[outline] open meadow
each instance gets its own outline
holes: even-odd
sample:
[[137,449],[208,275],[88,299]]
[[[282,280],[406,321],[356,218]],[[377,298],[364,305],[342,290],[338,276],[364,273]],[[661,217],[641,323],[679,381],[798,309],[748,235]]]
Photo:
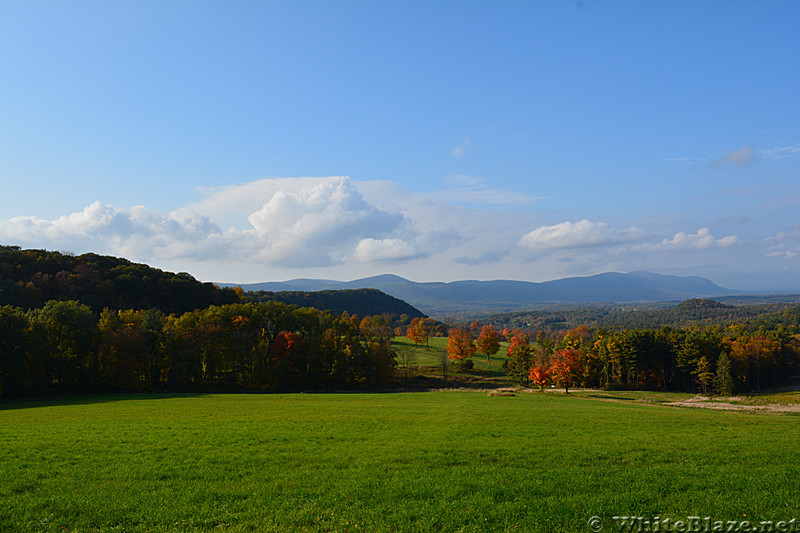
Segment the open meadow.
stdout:
[[488,397],[485,392],[435,392],[427,393],[248,395],[123,395],[0,403],[0,531],[88,532],[113,531],[591,531],[586,522],[595,515],[608,532],[619,530],[612,516],[630,515],[685,520],[687,516],[710,516],[712,520],[789,520],[800,517],[800,418],[795,414],[762,414],[672,407],[661,404],[679,395],[616,398],[613,394],[521,393],[514,397]]

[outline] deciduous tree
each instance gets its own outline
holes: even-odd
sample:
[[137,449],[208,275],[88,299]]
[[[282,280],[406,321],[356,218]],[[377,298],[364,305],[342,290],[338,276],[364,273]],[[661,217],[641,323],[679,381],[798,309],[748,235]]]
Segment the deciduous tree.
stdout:
[[543,392],[545,387],[550,383],[550,377],[549,373],[547,369],[540,366],[530,367],[529,377],[530,381],[535,385],[539,387],[541,392]]
[[428,329],[423,318],[415,317],[411,322],[407,330],[406,337],[419,345],[428,343],[429,335]]
[[486,355],[488,361],[491,355],[493,355],[499,351],[500,347],[499,338],[499,334],[493,325],[486,325],[482,327],[480,334],[477,339],[476,343],[478,351]]
[[551,361],[549,372],[554,379],[557,385],[564,387],[567,394],[570,387],[576,384],[581,372],[581,361],[580,363],[581,351],[574,349],[565,349],[555,352]]
[[447,352],[450,359],[455,360],[462,360],[474,356],[476,352],[476,347],[468,330],[460,328],[452,328],[449,333],[447,348]]

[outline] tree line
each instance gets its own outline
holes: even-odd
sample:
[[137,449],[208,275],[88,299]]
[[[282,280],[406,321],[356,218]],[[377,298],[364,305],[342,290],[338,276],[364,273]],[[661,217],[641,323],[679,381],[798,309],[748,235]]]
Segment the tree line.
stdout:
[[231,304],[241,301],[244,296],[242,289],[221,288],[211,283],[202,283],[187,273],[171,273],[120,258],[89,253],[77,256],[65,253],[0,245],[0,305],[10,305],[26,309],[42,308],[50,300],[74,300],[84,304],[98,314],[105,308],[118,309],[158,309],[167,314],[178,314],[215,305]]
[[734,323],[754,323],[779,317],[785,311],[794,309],[797,314],[799,297],[795,295],[783,297],[738,298],[743,304],[731,305],[707,299],[692,299],[665,308],[663,303],[637,304],[626,304],[543,309],[497,314],[482,319],[500,328],[544,330],[553,333],[570,329],[583,325],[595,328],[604,328],[612,330],[635,329],[658,329],[665,326],[673,328],[686,328],[699,325],[715,325],[724,326]]
[[504,329],[499,331],[492,325],[481,326],[477,321],[468,327],[451,329],[448,350],[451,359],[462,360],[479,353],[489,356],[499,351],[498,338],[507,340],[505,370],[522,385],[573,387],[616,389],[715,393],[724,395],[768,389],[785,385],[800,374],[800,316],[799,307],[778,313],[784,322],[773,318],[770,322],[754,324],[731,324],[727,326],[695,326],[687,328],[633,329],[618,331],[580,326],[566,331],[551,333],[544,330],[530,331]]
[[312,308],[300,308],[276,302],[241,303],[213,306],[180,314],[166,314],[159,310],[105,309],[97,316],[87,304],[72,300],[50,300],[41,308],[28,310],[8,305],[0,306],[0,396],[32,395],[58,393],[132,391],[282,391],[386,388],[392,381],[396,366],[390,343],[394,330],[388,316],[335,315]]
[[425,317],[422,313],[407,303],[375,289],[358,289],[317,291],[247,292],[240,287],[220,287],[211,283],[202,283],[186,273],[171,273],[120,258],[89,253],[77,256],[66,253],[31,249],[24,250],[16,246],[0,246],[0,305],[10,305],[26,309],[42,308],[49,300],[74,300],[89,306],[97,316],[104,309],[157,309],[167,314],[179,314],[216,305],[252,302],[275,301],[290,305],[328,310],[338,315],[345,311],[363,316],[388,315],[398,324],[407,324],[413,317]]

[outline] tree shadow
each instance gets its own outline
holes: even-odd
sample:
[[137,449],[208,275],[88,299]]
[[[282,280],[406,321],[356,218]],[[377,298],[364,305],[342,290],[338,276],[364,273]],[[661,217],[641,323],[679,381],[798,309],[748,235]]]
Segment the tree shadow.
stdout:
[[32,397],[12,398],[0,400],[0,411],[58,406],[83,405],[118,402],[180,398],[196,398],[208,396],[208,393],[199,393],[195,392],[179,393],[127,393],[59,395]]

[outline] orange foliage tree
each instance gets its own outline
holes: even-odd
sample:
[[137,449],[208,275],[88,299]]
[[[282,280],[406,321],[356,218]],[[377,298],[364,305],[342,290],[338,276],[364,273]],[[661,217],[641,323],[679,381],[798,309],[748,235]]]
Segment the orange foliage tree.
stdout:
[[484,325],[482,328],[476,342],[478,351],[486,355],[488,361],[490,356],[498,352],[500,348],[499,338],[499,334],[495,327],[491,325]]
[[458,328],[450,329],[447,347],[447,352],[450,359],[457,360],[462,360],[473,356],[476,352],[476,346],[468,330]]
[[546,368],[540,366],[530,367],[529,377],[530,381],[535,385],[539,387],[543,393],[545,387],[550,383],[550,375],[547,368]]
[[412,319],[411,324],[407,327],[406,337],[419,345],[424,344],[428,345],[429,338],[431,334],[432,327],[435,322],[432,319],[416,317]]

